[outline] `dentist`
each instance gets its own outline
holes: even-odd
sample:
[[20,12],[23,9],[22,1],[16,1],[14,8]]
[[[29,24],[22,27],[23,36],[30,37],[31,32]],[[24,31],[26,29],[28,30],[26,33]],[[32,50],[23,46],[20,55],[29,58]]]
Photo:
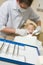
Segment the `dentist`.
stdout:
[[8,34],[13,33],[15,34],[16,32],[16,34],[25,35],[27,34],[27,31],[25,29],[21,29],[21,26],[25,23],[27,19],[29,19],[33,21],[37,24],[37,27],[35,31],[33,31],[33,34],[39,34],[41,30],[41,24],[40,17],[35,13],[31,7],[31,5],[33,1],[34,0],[9,0],[8,2],[8,0],[4,2],[0,7],[0,33],[10,33]]

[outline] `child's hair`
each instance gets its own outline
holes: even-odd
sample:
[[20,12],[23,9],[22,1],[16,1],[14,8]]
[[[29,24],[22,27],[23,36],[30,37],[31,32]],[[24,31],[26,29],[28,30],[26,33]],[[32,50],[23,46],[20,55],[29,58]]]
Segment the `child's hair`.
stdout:
[[19,0],[19,3],[24,3],[28,5],[26,6],[31,6],[31,5],[33,1],[34,0]]
[[35,28],[33,29],[36,29],[35,25],[34,25],[31,23],[27,24],[23,27],[26,29],[29,25],[31,25]]
[[29,20],[28,19],[24,25],[25,30],[29,25],[33,25],[35,30],[36,26],[37,27],[36,23],[32,22],[34,21]]

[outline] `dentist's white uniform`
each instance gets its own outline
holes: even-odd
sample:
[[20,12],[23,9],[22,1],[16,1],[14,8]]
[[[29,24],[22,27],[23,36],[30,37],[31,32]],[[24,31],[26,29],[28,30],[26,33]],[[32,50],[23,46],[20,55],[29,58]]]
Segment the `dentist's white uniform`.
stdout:
[[10,0],[5,2],[4,1],[3,5],[0,6],[0,30],[1,30],[6,27],[13,28],[20,28],[27,19],[30,19],[36,22],[39,20],[39,16],[35,13],[31,7],[30,7],[24,12],[22,12],[19,8],[18,4],[17,4],[16,0]]

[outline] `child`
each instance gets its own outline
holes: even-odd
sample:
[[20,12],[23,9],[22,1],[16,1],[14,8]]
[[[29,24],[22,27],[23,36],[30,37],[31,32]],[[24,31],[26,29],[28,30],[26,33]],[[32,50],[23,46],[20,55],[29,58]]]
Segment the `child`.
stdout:
[[43,42],[40,42],[37,38],[37,36],[33,36],[32,34],[34,30],[35,30],[37,26],[33,21],[27,20],[27,21],[24,25],[24,27],[27,31],[27,35],[23,36],[16,36],[14,39],[15,42],[18,42],[31,45],[33,46],[37,46],[40,51],[41,51],[42,43]]
[[32,34],[32,36],[34,31],[37,27],[36,23],[32,22],[34,21],[28,20],[27,19],[26,24],[25,22],[21,29],[18,29],[16,33],[17,35],[19,31],[19,36],[20,34],[21,32],[21,36],[24,36],[28,34]]

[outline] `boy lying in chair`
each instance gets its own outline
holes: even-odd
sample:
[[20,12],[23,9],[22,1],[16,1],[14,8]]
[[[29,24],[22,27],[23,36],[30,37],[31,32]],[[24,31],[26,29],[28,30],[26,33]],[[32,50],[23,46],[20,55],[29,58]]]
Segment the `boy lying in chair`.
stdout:
[[29,19],[24,25],[24,29],[28,30],[27,31],[27,34],[23,36],[16,36],[14,39],[15,42],[19,42],[25,44],[34,45],[32,46],[37,46],[41,52],[42,46],[42,42],[40,42],[37,38],[37,36],[36,36],[38,33],[35,35],[33,35],[33,31],[36,29],[37,25],[31,21]]

